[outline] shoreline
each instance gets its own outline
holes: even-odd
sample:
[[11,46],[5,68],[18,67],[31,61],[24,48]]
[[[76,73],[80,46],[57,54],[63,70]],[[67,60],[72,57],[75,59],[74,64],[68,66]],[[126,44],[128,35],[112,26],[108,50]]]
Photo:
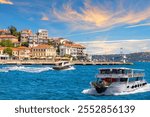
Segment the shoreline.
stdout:
[[[54,61],[46,60],[23,60],[25,61],[19,60],[0,60],[0,65],[6,65],[4,64],[9,65],[53,65],[56,63]],[[129,62],[124,63],[122,62],[85,62],[75,61],[70,62],[75,65],[133,65],[133,63]]]

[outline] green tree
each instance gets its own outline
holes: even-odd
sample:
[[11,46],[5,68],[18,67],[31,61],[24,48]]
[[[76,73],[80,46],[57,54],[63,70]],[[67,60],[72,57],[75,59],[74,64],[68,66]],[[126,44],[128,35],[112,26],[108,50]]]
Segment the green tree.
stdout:
[[9,26],[8,29],[10,31],[11,35],[16,36],[18,39],[19,41],[21,37],[21,33],[17,31],[17,28],[13,26]]
[[29,43],[27,42],[22,42],[21,45],[22,46],[28,47],[29,45]]
[[1,46],[4,47],[14,47],[13,43],[9,40],[2,40],[0,43]]
[[12,49],[10,48],[5,48],[3,51],[4,54],[9,54],[7,55],[12,56]]
[[10,30],[11,35],[17,36],[17,31],[16,27],[12,26],[11,26],[9,27],[8,28],[9,32]]

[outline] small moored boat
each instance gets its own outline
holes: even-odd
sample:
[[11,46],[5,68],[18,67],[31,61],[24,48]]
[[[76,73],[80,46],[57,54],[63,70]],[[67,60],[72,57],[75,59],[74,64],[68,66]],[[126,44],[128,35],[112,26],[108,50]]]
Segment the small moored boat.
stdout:
[[53,65],[53,69],[56,70],[63,70],[68,69],[72,67],[72,64],[70,62],[66,61],[60,61],[56,63],[54,67]]
[[114,95],[112,94],[118,93],[131,92],[146,86],[147,84],[146,80],[144,78],[144,70],[137,69],[125,68],[101,68],[103,69],[99,69],[99,72],[96,76],[96,81],[90,83],[92,87],[94,87],[97,92],[97,93],[109,95]]

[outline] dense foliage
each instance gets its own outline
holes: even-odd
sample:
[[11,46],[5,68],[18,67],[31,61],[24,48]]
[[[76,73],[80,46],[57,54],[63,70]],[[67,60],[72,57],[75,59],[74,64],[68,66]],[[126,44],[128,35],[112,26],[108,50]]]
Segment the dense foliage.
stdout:
[[21,45],[22,46],[28,47],[29,45],[29,43],[27,42],[22,42]]
[[5,48],[3,51],[4,54],[9,54],[7,55],[12,56],[12,49],[8,47],[9,48]]
[[0,43],[1,46],[4,47],[14,47],[13,43],[9,40],[2,40]]

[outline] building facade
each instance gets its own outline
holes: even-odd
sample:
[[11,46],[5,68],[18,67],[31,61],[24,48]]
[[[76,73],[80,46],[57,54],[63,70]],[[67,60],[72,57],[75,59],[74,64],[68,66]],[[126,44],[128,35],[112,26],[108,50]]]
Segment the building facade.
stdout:
[[37,34],[31,34],[33,35],[29,36],[29,47],[33,47],[38,45],[39,44],[39,40]]
[[41,44],[37,46],[31,48],[32,58],[43,59],[51,59],[56,56],[56,49],[52,46],[44,44]]
[[65,43],[67,44],[61,45],[59,49],[60,49],[60,56],[70,55],[75,58],[78,58],[84,56],[84,49],[87,49],[85,47],[79,44],[73,44],[75,43],[71,44]]
[[14,59],[18,59],[21,60],[26,59],[30,59],[31,54],[30,49],[31,48],[24,47],[23,46],[16,48],[12,48],[12,55]]
[[22,30],[21,33],[21,41],[20,39],[21,43],[24,42],[28,42],[29,41],[29,37],[32,35],[32,31],[30,30]]
[[0,29],[0,35],[11,35],[10,31],[7,29]]
[[39,29],[38,32],[38,38],[43,39],[47,39],[48,37],[48,30],[44,29]]

